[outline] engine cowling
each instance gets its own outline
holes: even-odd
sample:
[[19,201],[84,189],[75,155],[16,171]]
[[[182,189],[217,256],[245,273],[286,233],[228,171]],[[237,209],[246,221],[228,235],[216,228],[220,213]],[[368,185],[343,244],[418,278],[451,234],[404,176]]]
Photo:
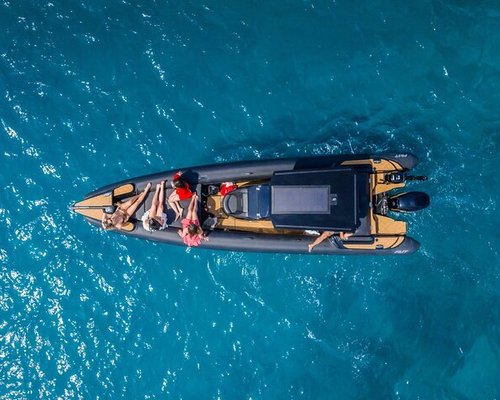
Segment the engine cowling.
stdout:
[[414,191],[402,193],[394,196],[389,197],[388,202],[389,209],[392,211],[407,212],[413,212],[418,211],[424,209],[430,205],[430,198],[428,194],[423,192]]

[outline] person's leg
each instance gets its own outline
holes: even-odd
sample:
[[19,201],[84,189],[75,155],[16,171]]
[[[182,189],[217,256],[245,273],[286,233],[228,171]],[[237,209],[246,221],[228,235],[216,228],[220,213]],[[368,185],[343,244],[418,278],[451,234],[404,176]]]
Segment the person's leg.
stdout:
[[122,203],[117,203],[117,207],[124,211],[125,211],[135,203],[141,196],[145,196],[145,195],[149,190],[151,186],[150,182],[148,184],[142,193],[140,194],[135,195],[126,201]]
[[330,231],[325,231],[312,242],[313,243],[308,244],[308,251],[311,252],[314,247],[321,243],[325,240],[330,237],[335,233]]
[[144,190],[131,206],[128,207],[125,211],[129,219],[132,216],[143,201],[147,195],[151,187],[151,183],[148,183],[148,184]]
[[194,199],[194,195],[191,199],[189,204],[187,213],[186,218],[189,220],[191,220],[192,215],[192,211]]
[[192,212],[192,220],[194,221],[198,221],[199,223],[198,214],[198,196],[195,192],[193,196],[194,200],[194,204]]
[[169,196],[168,201],[168,203],[172,209],[173,209],[176,214],[176,221],[180,217],[182,216],[183,210],[179,203],[180,199],[176,192],[175,191]]
[[197,213],[198,206],[197,205],[197,201],[198,199],[196,194],[192,196],[188,209],[187,217],[187,219],[195,221],[198,220]]
[[157,207],[155,216],[161,220],[163,218],[164,208],[164,203],[165,199],[164,192],[165,181],[162,181],[160,184],[159,194]]
[[158,204],[159,190],[159,185],[157,184],[156,188],[152,202],[151,206],[149,210],[149,218],[152,218],[156,216]]
[[125,211],[128,207],[129,207],[139,198],[140,194],[137,194],[126,201],[122,203],[117,203],[117,207]]

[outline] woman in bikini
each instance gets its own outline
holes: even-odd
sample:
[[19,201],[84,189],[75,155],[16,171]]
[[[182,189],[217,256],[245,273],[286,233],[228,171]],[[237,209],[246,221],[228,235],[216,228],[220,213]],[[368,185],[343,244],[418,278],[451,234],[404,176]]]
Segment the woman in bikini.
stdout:
[[134,196],[125,202],[116,204],[116,209],[111,215],[104,212],[102,219],[102,227],[107,230],[114,228],[121,229],[123,226],[130,218],[135,212],[139,206],[143,201],[147,195],[151,187],[151,183],[148,184],[142,193],[138,195]]
[[162,183],[156,185],[156,188],[150,209],[142,216],[141,220],[142,220],[144,229],[151,232],[155,230],[164,230],[167,226],[167,216],[164,211],[165,191],[165,181],[160,182]]
[[176,221],[182,216],[183,209],[180,205],[180,201],[187,200],[192,198],[193,194],[188,183],[184,179],[182,176],[182,172],[179,171],[173,176],[171,184],[175,191],[171,193],[168,199],[168,203],[173,210],[176,214]]
[[208,241],[208,238],[205,236],[200,224],[198,217],[198,197],[196,193],[192,197],[192,198],[188,208],[187,217],[181,220],[182,225],[182,229],[178,229],[178,235],[182,237],[185,244],[190,247],[193,246],[199,246],[202,240]]

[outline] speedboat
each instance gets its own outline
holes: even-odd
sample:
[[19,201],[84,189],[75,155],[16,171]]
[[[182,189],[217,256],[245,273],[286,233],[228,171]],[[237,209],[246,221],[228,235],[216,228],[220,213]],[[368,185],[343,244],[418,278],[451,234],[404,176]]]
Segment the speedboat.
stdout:
[[[425,192],[403,190],[408,182],[426,180],[426,176],[415,176],[408,174],[418,163],[417,157],[408,153],[332,155],[223,163],[212,165],[182,168],[184,178],[198,195],[200,221],[209,240],[202,243],[200,247],[220,250],[289,253],[308,253],[308,245],[323,231],[336,233],[312,249],[312,254],[336,254],[403,255],[415,252],[421,245],[407,234],[408,224],[395,216],[427,208],[431,200]],[[174,190],[170,184],[178,169],[124,180],[102,187],[86,195],[84,199],[71,206],[75,212],[82,215],[90,224],[100,227],[103,213],[112,211],[114,206],[143,191],[148,183],[156,184],[166,180],[166,197]],[[162,230],[146,231],[140,219],[151,206],[153,193],[149,193],[146,199],[122,228],[114,231],[129,236],[171,244],[185,245],[178,233],[181,219],[175,221],[175,213],[165,205],[168,227]],[[219,190],[226,181],[234,183],[230,192]],[[181,204],[185,213],[189,200]],[[352,234],[346,240],[341,239],[346,233]]]

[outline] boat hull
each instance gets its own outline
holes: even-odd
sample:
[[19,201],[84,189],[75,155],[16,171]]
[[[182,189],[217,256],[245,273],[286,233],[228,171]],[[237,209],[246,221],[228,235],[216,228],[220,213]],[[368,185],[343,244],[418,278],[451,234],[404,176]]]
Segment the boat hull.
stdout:
[[[224,181],[238,181],[268,179],[277,171],[295,171],[337,167],[346,162],[371,159],[382,159],[391,161],[398,165],[405,171],[409,170],[418,164],[418,159],[411,154],[391,154],[375,154],[339,155],[269,160],[243,161],[186,168],[181,169],[189,182],[195,187],[199,188],[203,185],[217,184]],[[316,237],[311,235],[275,234],[225,230],[216,229],[208,233],[208,241],[201,244],[200,248],[223,250],[259,252],[286,253],[308,253],[308,246]],[[390,248],[385,248],[381,245],[371,248],[357,248],[351,245],[355,241],[345,245],[340,241],[324,241],[313,249],[312,254],[375,255],[388,255],[392,254],[403,255],[410,254],[418,250],[419,242],[407,236],[399,237],[397,245]],[[139,192],[150,182],[154,185],[164,180],[171,181],[173,176],[179,169],[128,179],[102,187],[86,195],[85,199],[100,198],[105,198],[119,187],[133,186],[135,193]],[[178,234],[178,227],[170,226],[165,230],[149,232],[143,228],[141,222],[133,224],[133,229],[126,231],[114,231],[128,236],[165,243],[185,246]],[[100,226],[100,220],[84,214],[89,223],[96,226]],[[78,207],[76,202],[74,211],[79,212]],[[93,205],[88,208],[98,208],[98,205]]]

